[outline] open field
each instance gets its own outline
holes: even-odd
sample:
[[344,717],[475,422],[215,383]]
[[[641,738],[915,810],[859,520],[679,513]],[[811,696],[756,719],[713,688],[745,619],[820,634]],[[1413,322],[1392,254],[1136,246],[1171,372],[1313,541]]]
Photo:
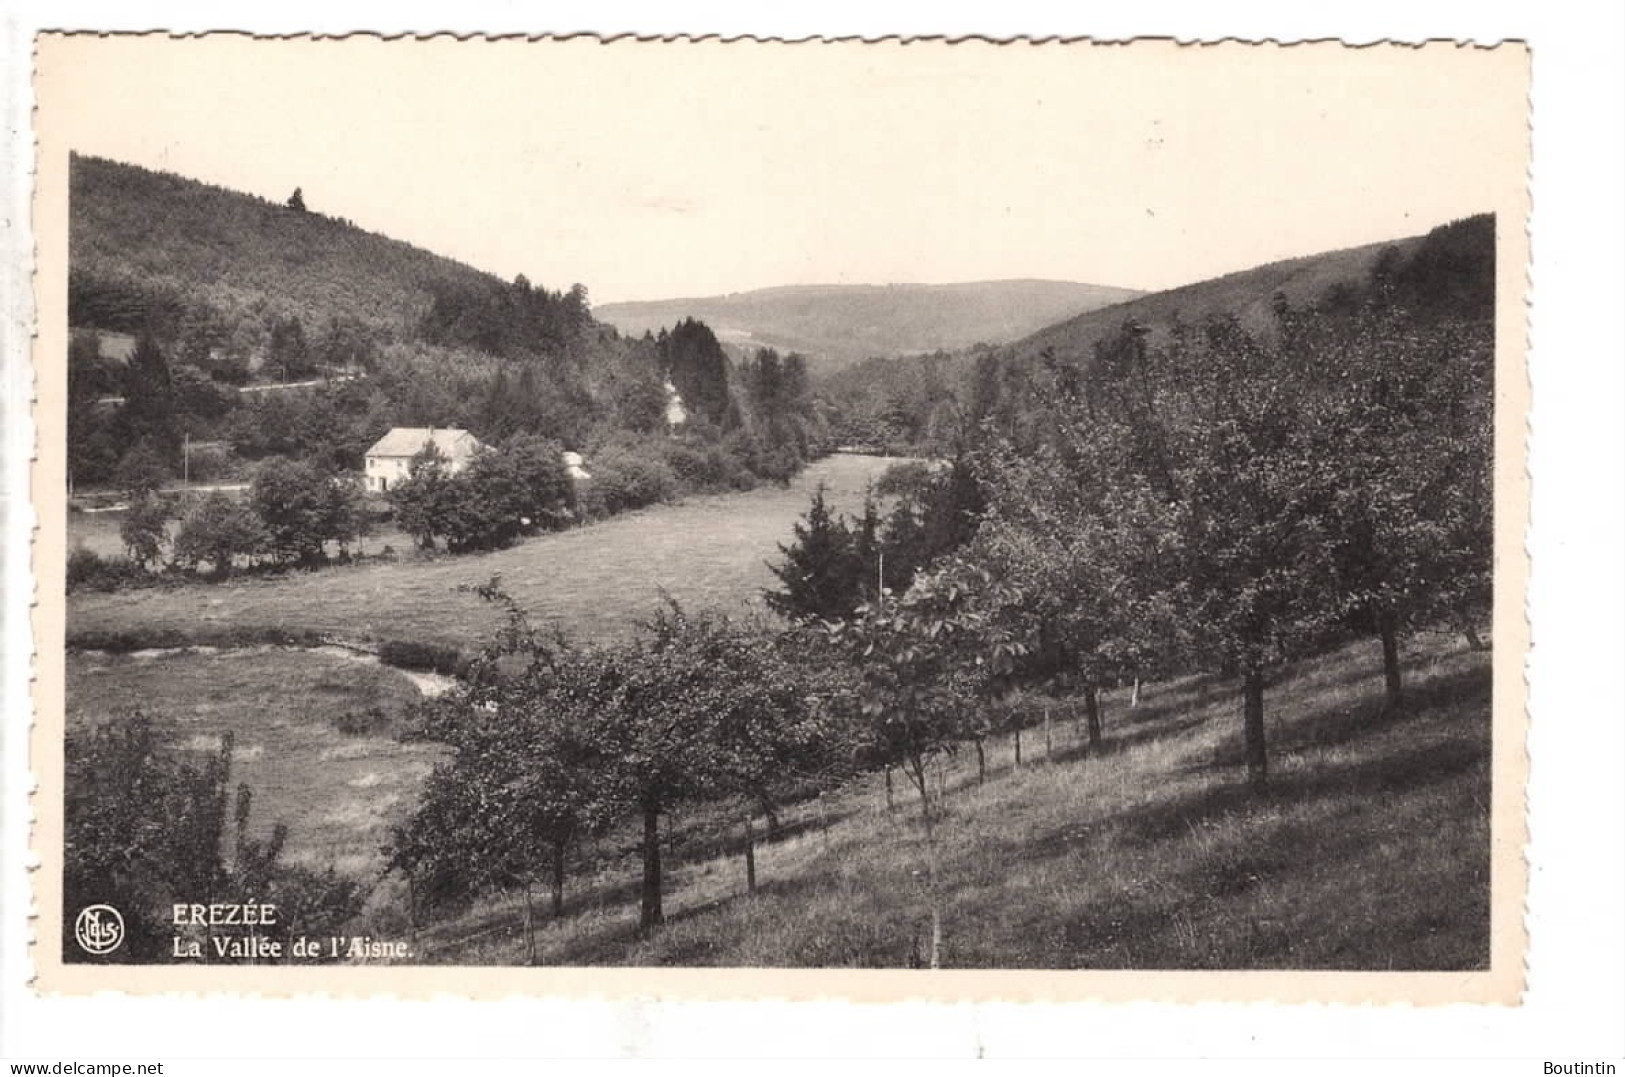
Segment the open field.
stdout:
[[[1026,766],[1015,769],[1008,740],[991,744],[989,782],[979,790],[968,751],[947,768],[949,817],[941,832],[946,962],[949,967],[1471,969],[1487,965],[1489,940],[1490,657],[1440,637],[1423,637],[1408,646],[1406,669],[1413,705],[1405,716],[1383,716],[1381,668],[1375,645],[1359,644],[1284,674],[1268,693],[1274,773],[1267,796],[1250,794],[1241,768],[1239,702],[1234,687],[1192,678],[1152,690],[1135,710],[1119,692],[1107,701],[1107,752],[1086,759],[1074,725],[1056,721],[1053,762],[1045,763],[1041,732],[1026,732]],[[572,884],[571,910],[538,931],[538,961],[550,964],[841,966],[909,966],[924,954],[928,915],[923,886],[924,856],[912,790],[899,778],[897,812],[888,814],[878,778],[825,798],[826,832],[809,805],[785,813],[787,840],[757,847],[759,891],[747,897],[739,849],[670,864],[666,926],[639,936],[633,863]],[[419,936],[431,961],[516,964],[524,959],[521,913],[512,899],[498,898]],[[684,821],[673,832],[681,856]]]
[[319,869],[329,866],[360,877],[380,868],[379,847],[389,827],[412,808],[420,784],[444,749],[424,743],[400,743],[387,727],[365,735],[342,734],[333,724],[340,715],[376,707],[397,720],[420,696],[402,672],[330,654],[259,647],[207,653],[170,653],[152,657],[71,653],[67,656],[66,715],[69,726],[111,720],[137,709],[147,713],[170,745],[183,750],[218,751],[222,733],[234,734],[232,783],[246,783],[253,792],[252,831],[264,834],[279,820],[290,827],[285,859]]
[[230,626],[272,627],[325,633],[362,640],[406,639],[463,647],[477,646],[496,625],[496,611],[456,588],[501,575],[504,586],[538,623],[558,624],[575,636],[605,638],[622,632],[657,606],[662,588],[682,601],[761,611],[760,591],[775,584],[768,566],[820,481],[826,484],[832,508],[859,512],[865,486],[895,460],[839,454],[810,465],[788,488],[765,487],[749,492],[695,497],[564,532],[536,537],[510,549],[482,554],[335,567],[286,577],[112,593],[81,592],[67,597],[67,632],[157,630],[201,637]]

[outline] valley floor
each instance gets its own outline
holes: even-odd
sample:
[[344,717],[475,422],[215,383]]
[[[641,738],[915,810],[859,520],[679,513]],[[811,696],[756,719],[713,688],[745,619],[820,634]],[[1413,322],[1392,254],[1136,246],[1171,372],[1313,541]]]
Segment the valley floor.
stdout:
[[[621,634],[656,609],[663,591],[693,605],[719,605],[734,611],[763,611],[760,592],[777,584],[769,569],[819,484],[825,485],[832,510],[860,513],[864,491],[895,459],[837,454],[809,465],[788,487],[763,487],[750,492],[696,496],[570,530],[531,538],[507,550],[420,560],[401,545],[401,560],[297,572],[282,578],[257,578],[111,593],[80,591],[67,598],[67,633],[136,634],[158,632],[210,642],[230,628],[278,628],[364,640],[409,640],[476,649],[497,626],[499,611],[457,588],[501,576],[504,588],[541,624],[557,624],[577,639]],[[79,537],[106,546],[118,526],[111,518],[70,517],[70,543]]]

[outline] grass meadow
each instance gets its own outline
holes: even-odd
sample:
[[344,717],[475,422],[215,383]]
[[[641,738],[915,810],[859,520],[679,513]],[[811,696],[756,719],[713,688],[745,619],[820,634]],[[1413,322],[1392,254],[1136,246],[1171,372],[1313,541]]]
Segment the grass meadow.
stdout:
[[401,671],[329,653],[252,647],[214,652],[205,649],[148,656],[69,653],[66,659],[66,712],[68,725],[111,721],[138,709],[149,715],[168,743],[184,751],[217,752],[224,733],[233,734],[232,784],[246,783],[253,792],[250,832],[264,835],[279,821],[289,826],[285,860],[318,869],[333,868],[359,878],[381,869],[380,847],[389,827],[411,810],[422,782],[444,749],[431,744],[399,742],[388,726],[362,735],[342,733],[336,725],[343,715],[376,708],[397,722],[420,697],[416,688]]
[[[1267,795],[1250,793],[1242,764],[1238,691],[1199,677],[1149,689],[1135,709],[1122,691],[1107,697],[1107,749],[1089,758],[1068,705],[1056,704],[1048,754],[1040,728],[1026,731],[1021,768],[1008,737],[989,744],[989,781],[978,788],[973,753],[963,752],[945,767],[949,817],[940,832],[946,967],[1146,969],[1479,969],[1489,958],[1490,665],[1488,656],[1437,637],[1413,642],[1406,665],[1413,705],[1404,715],[1383,714],[1380,657],[1375,646],[1362,644],[1283,673],[1268,694],[1273,773]],[[786,839],[757,846],[757,894],[747,895],[741,849],[695,840],[700,818],[674,819],[666,925],[644,936],[637,931],[636,866],[630,850],[572,881],[568,914],[537,931],[537,961],[548,964],[852,967],[908,967],[924,959],[928,936],[924,851],[912,788],[898,778],[896,810],[888,812],[878,777],[784,813]],[[419,934],[419,952],[433,962],[515,964],[525,960],[522,906],[509,894]]]
[[[472,648],[481,643],[498,624],[495,610],[457,588],[501,575],[504,587],[539,624],[556,624],[577,638],[605,638],[623,633],[657,607],[662,590],[689,604],[720,606],[742,612],[764,610],[759,593],[776,583],[768,567],[821,481],[833,508],[859,513],[866,486],[895,460],[839,454],[814,463],[787,487],[764,487],[750,492],[697,496],[563,532],[535,537],[509,549],[482,554],[421,558],[409,552],[395,562],[367,562],[286,576],[116,592],[78,592],[67,597],[67,631],[140,632],[144,630],[208,639],[226,627],[265,627],[317,632],[358,640],[403,639]],[[117,540],[117,513],[70,517],[69,545],[82,536],[97,549]]]

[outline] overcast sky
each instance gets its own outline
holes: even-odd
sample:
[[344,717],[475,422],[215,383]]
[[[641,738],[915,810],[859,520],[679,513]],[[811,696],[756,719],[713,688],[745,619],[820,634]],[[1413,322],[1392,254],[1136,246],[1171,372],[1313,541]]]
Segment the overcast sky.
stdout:
[[1513,49],[1178,46],[944,45],[436,42],[188,40],[147,37],[58,39],[41,43],[41,125],[57,124],[74,148],[282,200],[301,186],[308,206],[510,278],[519,272],[554,289],[582,281],[595,302],[705,295],[783,284],[937,282],[1037,277],[1157,290],[1288,256],[1414,234],[1453,217],[1506,205],[1523,181],[1523,55]]

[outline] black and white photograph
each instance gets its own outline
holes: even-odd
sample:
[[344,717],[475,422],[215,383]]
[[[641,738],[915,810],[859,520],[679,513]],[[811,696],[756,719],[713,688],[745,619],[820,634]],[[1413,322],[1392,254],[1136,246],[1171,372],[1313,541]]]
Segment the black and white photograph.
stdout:
[[157,966],[194,990],[324,984],[365,968],[373,983],[544,984],[563,970],[823,970],[919,992],[956,970],[1027,972],[1052,991],[1148,993],[1126,974],[1303,973],[1303,981],[1190,978],[1196,996],[1370,997],[1370,973],[1402,973],[1382,997],[1456,1002],[1515,999],[1524,964],[1524,386],[1528,53],[1524,48],[850,41],[265,39],[55,35],[39,41],[40,197],[54,200],[63,227],[40,237],[40,479],[60,501],[39,523],[40,620],[37,962],[64,990],[133,989]]

